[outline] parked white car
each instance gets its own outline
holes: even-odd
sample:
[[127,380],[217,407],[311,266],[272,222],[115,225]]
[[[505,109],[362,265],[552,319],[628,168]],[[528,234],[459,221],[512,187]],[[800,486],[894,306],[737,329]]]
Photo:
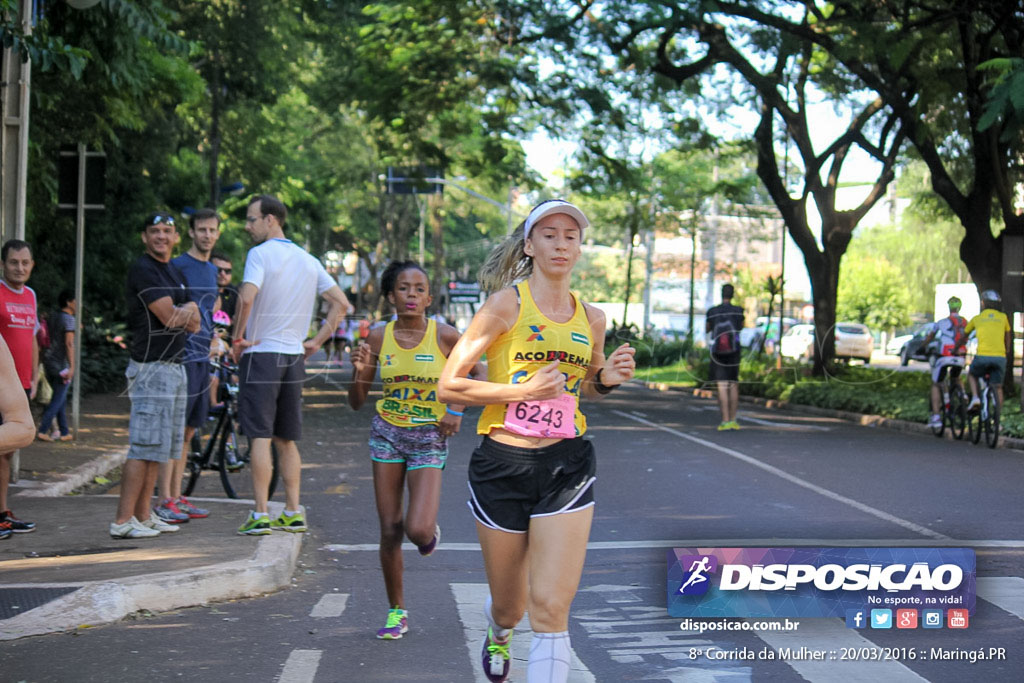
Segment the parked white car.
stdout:
[[[870,331],[865,325],[859,323],[839,322],[835,328],[835,355],[837,359],[859,359],[869,364],[874,344]],[[814,326],[810,324],[801,324],[792,326],[781,339],[781,352],[783,356],[796,359],[801,358],[809,359],[813,357]]]

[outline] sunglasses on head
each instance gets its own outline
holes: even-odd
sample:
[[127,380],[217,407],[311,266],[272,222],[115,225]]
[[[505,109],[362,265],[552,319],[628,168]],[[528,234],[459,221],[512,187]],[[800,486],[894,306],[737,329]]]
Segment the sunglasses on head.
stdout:
[[166,224],[170,226],[175,226],[175,221],[174,217],[168,214],[155,214],[152,219],[150,225],[157,225],[161,223]]

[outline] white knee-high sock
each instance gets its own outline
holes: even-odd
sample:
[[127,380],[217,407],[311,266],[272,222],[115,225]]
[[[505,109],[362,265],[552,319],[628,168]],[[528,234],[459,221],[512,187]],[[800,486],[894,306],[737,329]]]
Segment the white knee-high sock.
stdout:
[[497,624],[493,618],[492,609],[493,602],[490,594],[487,595],[484,606],[484,612],[492,631],[493,635],[499,640],[504,641],[508,638],[512,631],[512,629],[502,627]]
[[563,683],[567,681],[570,668],[571,647],[568,631],[553,633],[535,633],[531,641],[527,672],[527,683]]

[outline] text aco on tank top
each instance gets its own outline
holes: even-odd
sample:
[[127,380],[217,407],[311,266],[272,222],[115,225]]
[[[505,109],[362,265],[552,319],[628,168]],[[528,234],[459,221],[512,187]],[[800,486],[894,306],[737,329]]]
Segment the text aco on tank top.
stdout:
[[[565,378],[565,391],[575,399],[574,422],[577,437],[586,432],[586,419],[579,407],[582,386],[591,362],[593,341],[585,309],[578,296],[571,293],[575,309],[572,317],[564,323],[554,322],[541,312],[534,301],[527,280],[516,285],[519,301],[519,314],[513,326],[497,338],[487,351],[488,380],[497,383],[521,383],[527,381],[535,372],[556,359]],[[504,426],[507,404],[493,404],[485,407],[478,422],[477,431],[481,435]]]

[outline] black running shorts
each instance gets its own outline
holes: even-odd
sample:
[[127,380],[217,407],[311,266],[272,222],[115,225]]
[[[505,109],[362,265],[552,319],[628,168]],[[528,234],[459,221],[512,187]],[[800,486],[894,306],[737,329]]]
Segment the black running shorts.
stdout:
[[547,516],[576,511],[593,505],[596,460],[591,442],[583,438],[566,439],[537,450],[506,445],[486,437],[473,453],[469,465],[470,510],[480,523],[492,529],[514,533],[527,533],[531,518]]
[[238,401],[240,428],[243,434],[252,438],[265,438],[276,437],[287,440],[297,441],[301,438],[302,426],[302,390],[305,379],[304,358],[302,354],[287,354],[254,352],[243,354],[239,364],[239,396]]
[[710,359],[710,365],[708,379],[711,381],[738,381],[741,353],[736,353],[728,355],[718,356],[711,354]]

